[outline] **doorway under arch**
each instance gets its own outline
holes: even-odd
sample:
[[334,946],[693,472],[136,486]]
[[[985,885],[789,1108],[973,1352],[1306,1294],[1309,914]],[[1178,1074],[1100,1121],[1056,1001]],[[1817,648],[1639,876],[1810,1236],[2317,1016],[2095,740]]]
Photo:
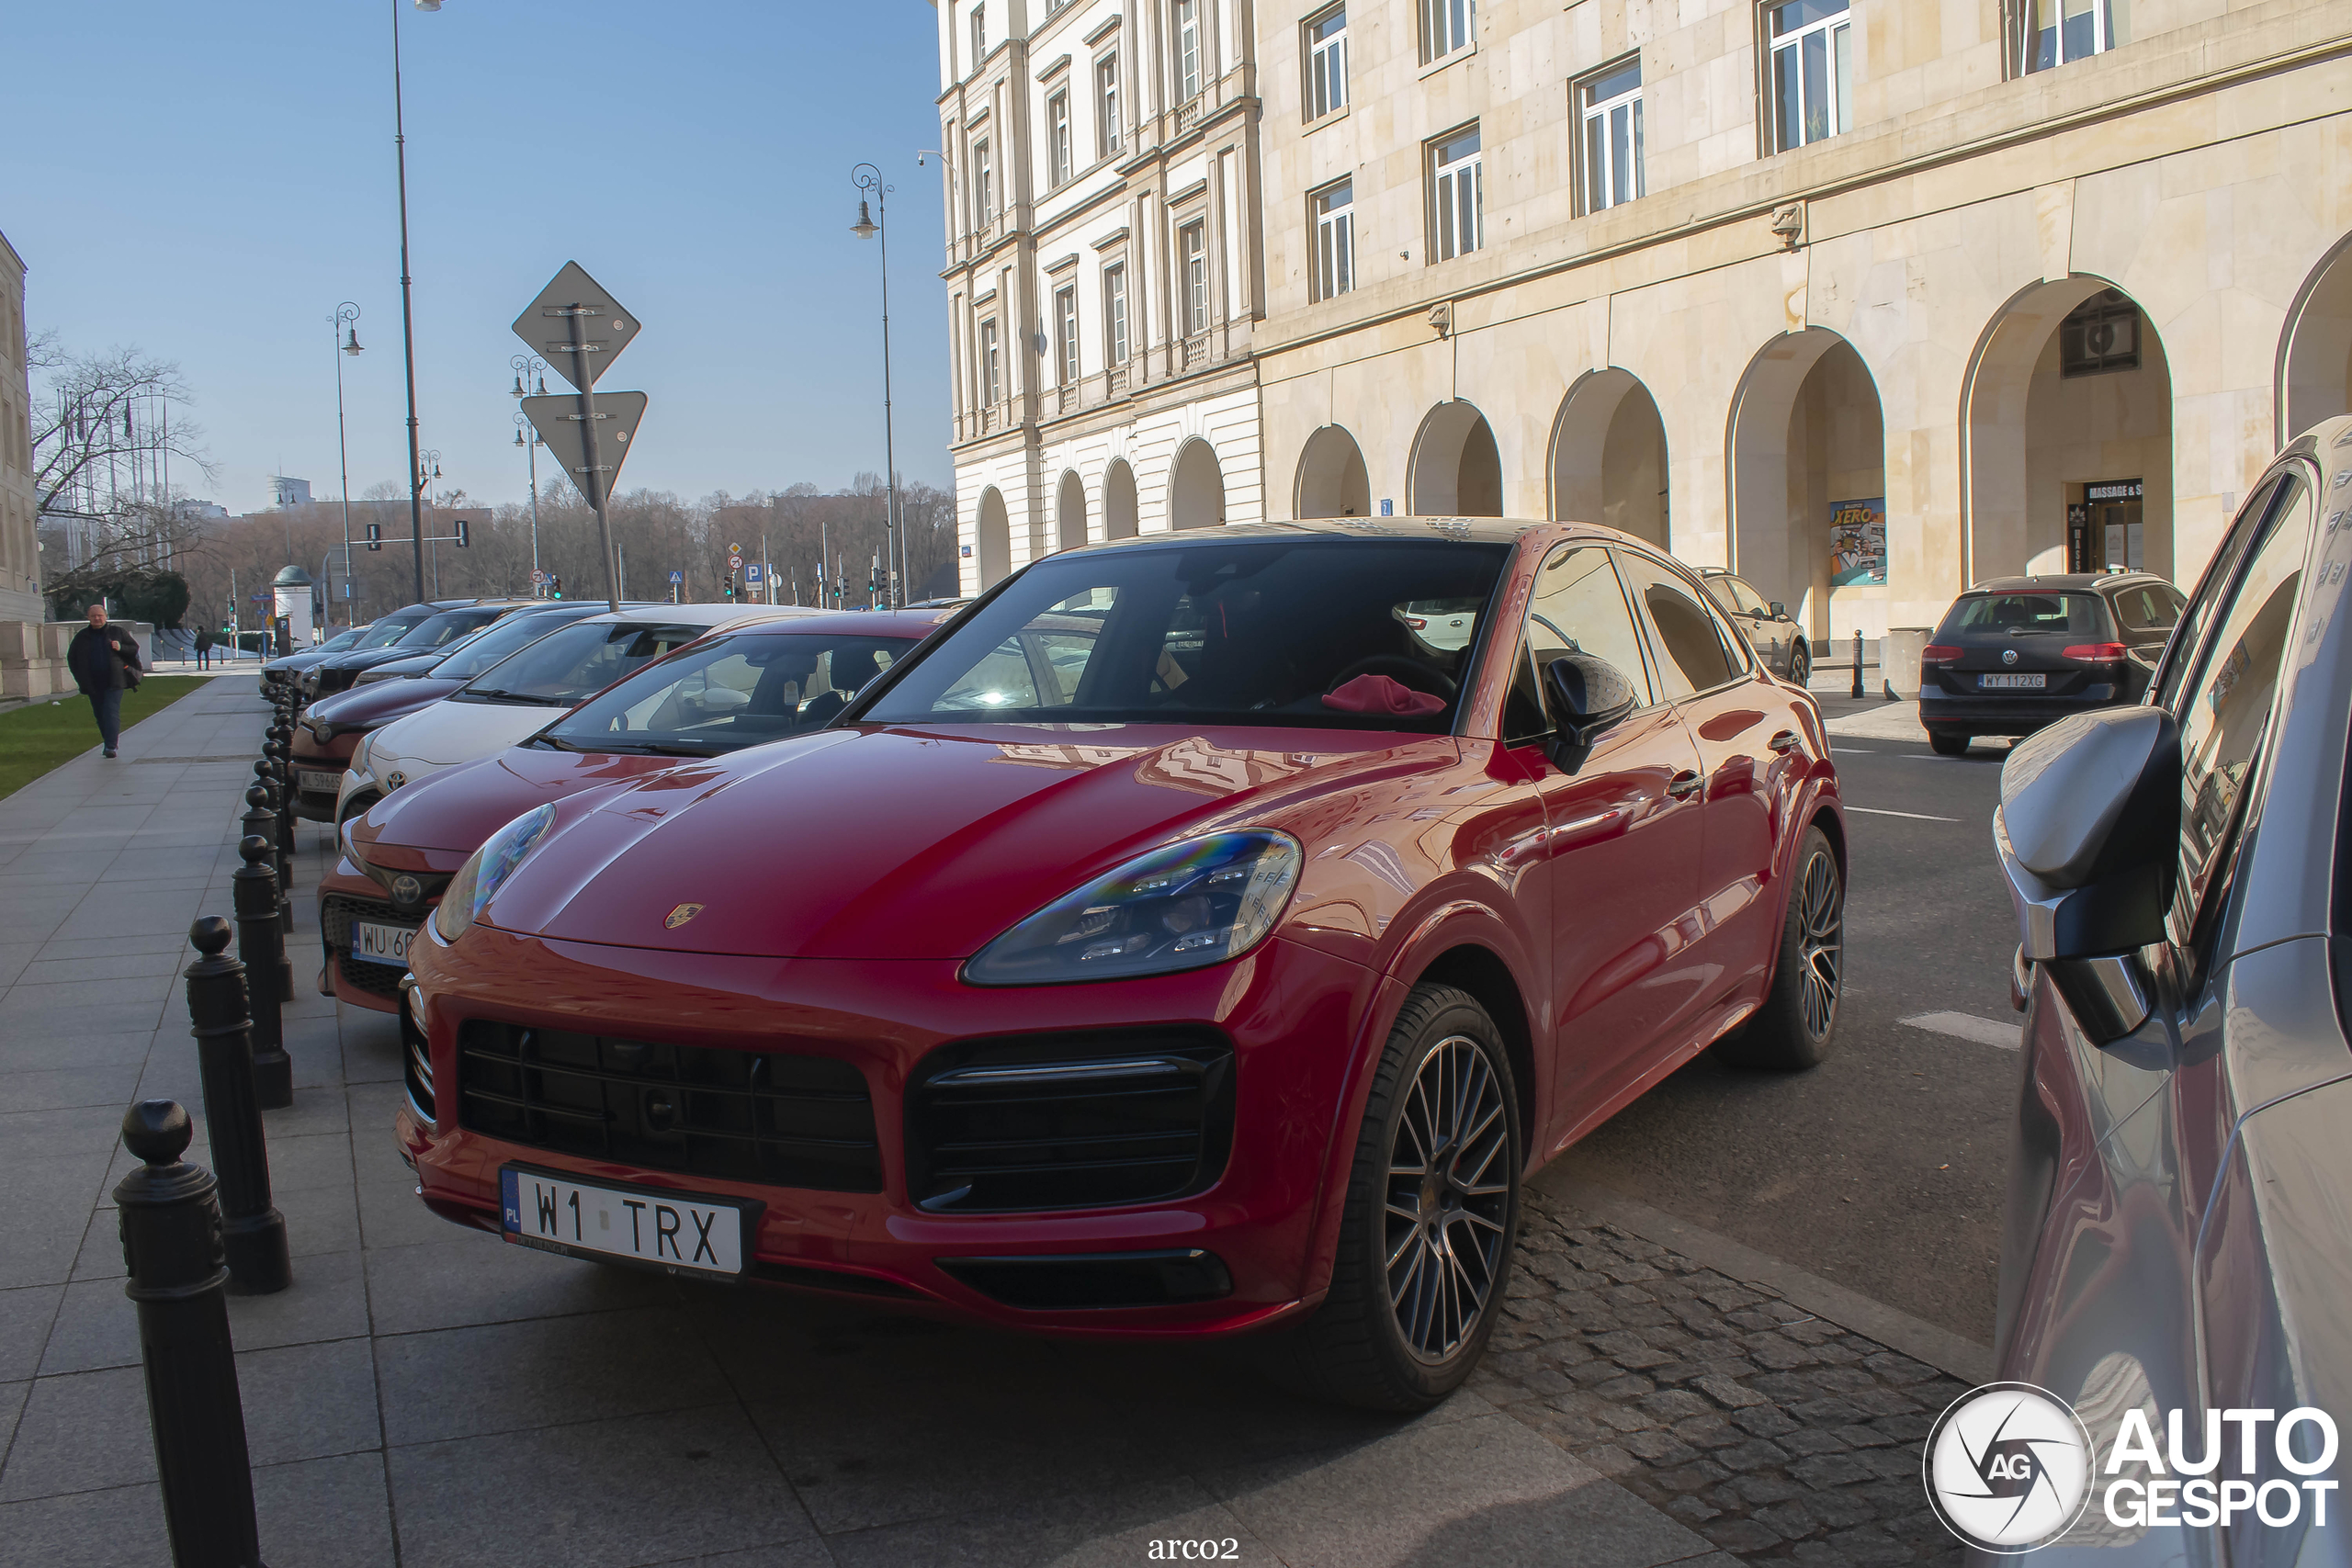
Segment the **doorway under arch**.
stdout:
[[1012,569],[1012,547],[1009,518],[1003,498],[996,487],[989,487],[981,495],[978,516],[978,589],[985,590],[1008,575]]
[[1057,502],[1057,548],[1067,549],[1083,546],[1087,541],[1088,532],[1083,483],[1075,470],[1065,470],[1059,483]]
[[1876,637],[1888,628],[1883,415],[1875,380],[1851,344],[1832,330],[1815,327],[1773,339],[1752,360],[1734,400],[1728,434],[1734,569],[1767,600],[1785,602],[1811,638],[1843,637],[1857,629]]
[[1172,470],[1170,492],[1170,525],[1172,529],[1188,529],[1219,525],[1226,521],[1226,498],[1221,468],[1213,446],[1201,437],[1190,437],[1180,446]]
[[1124,458],[1114,458],[1106,468],[1103,485],[1102,510],[1105,539],[1114,539],[1136,536],[1138,530],[1138,512],[1136,488],[1132,468]]
[[1408,510],[1418,515],[1501,516],[1502,489],[1498,451],[1491,427],[1480,411],[1465,400],[1456,400],[1436,405],[1426,416],[1414,441],[1408,479]]
[[1589,371],[1577,381],[1563,400],[1553,432],[1550,468],[1551,516],[1555,520],[1602,523],[1664,548],[1670,545],[1668,449],[1662,420],[1648,389],[1630,372],[1614,367]]
[[2305,282],[2289,313],[2278,351],[2277,446],[2283,446],[2321,421],[2352,411],[2352,235],[2335,245]]
[[1314,431],[1302,450],[1297,475],[1294,516],[1310,518],[1370,515],[1369,476],[1359,445],[1344,426],[1328,425]]
[[2176,567],[2171,529],[2172,400],[2168,367],[2161,340],[2132,299],[2099,277],[2077,276],[2030,287],[2010,300],[1985,329],[1964,386],[1962,426],[1967,486],[1964,575],[1970,583],[2006,574],[2098,570],[2111,562],[2172,576]]

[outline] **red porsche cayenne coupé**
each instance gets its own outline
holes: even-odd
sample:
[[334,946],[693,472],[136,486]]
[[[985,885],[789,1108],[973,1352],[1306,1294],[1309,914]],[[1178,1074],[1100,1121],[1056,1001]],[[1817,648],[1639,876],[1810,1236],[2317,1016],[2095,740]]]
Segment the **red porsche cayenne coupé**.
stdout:
[[1468,1375],[1503,1303],[1522,1177],[1704,1047],[1759,1067],[1806,1067],[1829,1049],[1839,999],[1844,841],[1834,771],[1813,699],[1769,675],[1690,572],[1623,536],[1588,525],[1381,518],[1156,535],[1051,555],[997,585],[817,731],[537,806],[498,829],[457,874],[414,951],[410,1005],[430,1055],[396,1132],[429,1206],[525,1245],[695,1274],[923,1300],[1013,1326],[1176,1337],[1285,1326],[1295,1365],[1327,1393],[1379,1408],[1425,1406]]

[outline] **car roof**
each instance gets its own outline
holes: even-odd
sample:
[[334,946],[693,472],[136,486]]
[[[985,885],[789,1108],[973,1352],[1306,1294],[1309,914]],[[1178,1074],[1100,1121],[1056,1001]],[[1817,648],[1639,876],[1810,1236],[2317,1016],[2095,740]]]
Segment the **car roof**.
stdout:
[[2168,581],[2156,574],[2144,572],[2118,573],[2076,573],[1996,578],[1973,585],[1964,592],[1962,597],[1998,592],[2096,591],[2103,586],[2117,587],[2154,582],[2170,586]]
[[[866,611],[824,610],[801,606],[798,615],[788,614],[776,619],[763,619],[752,626],[736,629],[760,634],[849,631],[878,636],[896,636],[920,639],[955,615],[956,609],[912,608],[898,611]],[[790,612],[795,606],[775,606],[779,610]]]
[[637,625],[656,624],[714,626],[745,621],[809,616],[826,613],[811,607],[772,606],[729,602],[671,604],[661,603],[642,604],[589,618],[589,624]]
[[[1223,537],[1295,538],[1302,536],[1376,540],[1434,538],[1473,543],[1512,543],[1532,531],[1564,525],[1554,521],[1411,515],[1332,518],[1224,524],[1199,532]],[[1056,553],[1064,554],[1157,547],[1193,542],[1182,532],[1166,531],[1098,542]]]

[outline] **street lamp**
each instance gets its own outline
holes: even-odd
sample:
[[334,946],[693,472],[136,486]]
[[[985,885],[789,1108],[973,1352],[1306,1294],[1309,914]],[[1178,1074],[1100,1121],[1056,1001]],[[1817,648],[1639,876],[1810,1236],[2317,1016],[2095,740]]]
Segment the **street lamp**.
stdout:
[[[412,495],[421,496],[429,491],[430,481],[441,478],[438,449],[428,449],[419,454]],[[439,594],[436,536],[435,547],[432,554],[433,592],[436,598]],[[420,584],[418,596],[423,597],[423,590]]]
[[[349,624],[356,625],[356,596],[351,594],[351,537],[348,499],[347,440],[345,431],[343,366],[343,357],[355,357],[364,350],[356,336],[356,321],[362,312],[357,304],[347,301],[339,304],[330,322],[338,340],[337,383],[338,437],[342,483],[343,544],[343,576],[346,590],[346,613]],[[332,581],[329,586],[330,612],[332,607]]]
[[[405,143],[399,34],[400,0],[390,0],[395,99],[396,162],[401,235],[401,281],[406,383],[407,421],[413,475],[412,496],[412,542],[416,599],[424,600],[423,485],[416,398],[408,214],[405,186]],[[443,0],[413,0],[417,9],[428,12],[439,11]]]
[[516,430],[514,445],[526,449],[529,471],[531,497],[531,527],[534,597],[539,596],[541,579],[538,547],[536,468],[536,448],[545,443],[524,413],[518,410],[514,417]]
[[885,603],[891,608],[899,607],[905,601],[907,558],[903,526],[899,513],[894,457],[894,431],[891,401],[888,297],[887,235],[884,226],[887,195],[892,187],[884,184],[877,166],[861,163],[853,169],[854,185],[863,193],[871,193],[875,215],[869,215],[867,199],[861,196],[859,221],[850,231],[863,239],[880,236],[881,315],[886,436],[886,561],[896,549],[898,580]]

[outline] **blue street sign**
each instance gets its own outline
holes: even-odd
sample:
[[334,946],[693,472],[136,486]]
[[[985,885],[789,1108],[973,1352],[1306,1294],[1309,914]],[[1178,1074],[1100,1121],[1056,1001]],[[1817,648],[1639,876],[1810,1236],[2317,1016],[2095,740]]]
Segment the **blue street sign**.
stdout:
[[763,581],[763,566],[759,563],[749,563],[745,569],[745,577],[747,583],[757,584]]
[[673,570],[668,575],[668,581],[673,584],[682,584],[684,581],[684,571]]

